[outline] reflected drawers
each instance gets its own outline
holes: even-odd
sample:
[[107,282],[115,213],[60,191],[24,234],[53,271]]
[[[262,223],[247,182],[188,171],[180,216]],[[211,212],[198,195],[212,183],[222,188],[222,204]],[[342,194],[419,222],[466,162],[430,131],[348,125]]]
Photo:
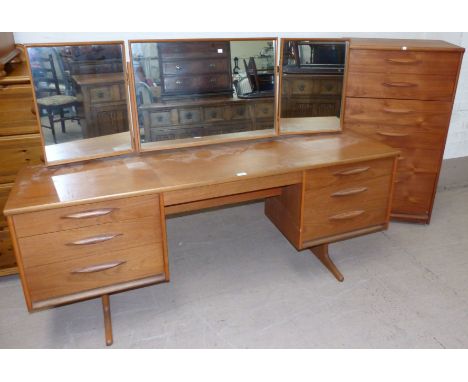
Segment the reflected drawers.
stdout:
[[327,168],[307,171],[305,176],[302,239],[303,243],[338,235],[373,226],[385,225],[387,219],[394,158],[362,162],[357,164],[338,166]]
[[166,266],[165,261],[163,232],[159,195],[150,195],[82,205],[16,215],[13,218],[24,275],[32,304],[39,302],[44,306],[44,301],[61,297],[67,302],[67,296],[87,292],[89,297],[93,295],[92,290],[96,289],[95,295],[99,295],[98,288],[111,287],[113,292],[119,290],[119,284],[126,283],[165,273]]

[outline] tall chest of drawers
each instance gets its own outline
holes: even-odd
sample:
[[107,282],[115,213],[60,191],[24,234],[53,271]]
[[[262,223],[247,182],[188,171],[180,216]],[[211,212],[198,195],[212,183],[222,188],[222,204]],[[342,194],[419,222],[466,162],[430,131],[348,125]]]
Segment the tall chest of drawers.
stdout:
[[431,215],[457,84],[464,49],[441,41],[407,40],[353,39],[350,46],[350,52],[346,93],[345,120],[345,127],[399,149],[400,153],[391,212],[394,219],[429,223]]

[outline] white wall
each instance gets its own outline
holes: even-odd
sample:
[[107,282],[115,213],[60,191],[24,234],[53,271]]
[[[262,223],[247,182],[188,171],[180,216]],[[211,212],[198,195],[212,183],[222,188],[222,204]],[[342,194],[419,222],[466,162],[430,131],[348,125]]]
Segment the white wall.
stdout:
[[[352,32],[320,33],[322,32],[298,33],[272,32],[259,33],[213,32],[193,33],[171,33],[157,32],[153,33],[143,32],[116,32],[96,33],[90,32],[82,33],[34,32],[15,32],[15,42],[20,43],[67,42],[80,41],[98,41],[144,39],[224,37],[270,37],[274,36],[285,37],[362,37],[395,38],[437,39],[444,40],[468,48],[468,32],[393,32],[364,32],[360,33]],[[451,122],[444,157],[444,159],[468,156],[468,53],[463,63]]]

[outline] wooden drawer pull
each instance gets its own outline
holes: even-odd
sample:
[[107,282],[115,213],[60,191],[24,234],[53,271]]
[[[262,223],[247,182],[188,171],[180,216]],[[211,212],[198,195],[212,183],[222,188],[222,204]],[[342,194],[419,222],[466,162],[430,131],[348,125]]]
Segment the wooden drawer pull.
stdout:
[[349,170],[341,171],[343,172],[337,172],[333,174],[335,175],[352,175],[362,173],[369,170],[371,168],[368,166],[366,167],[362,167]]
[[120,233],[115,233],[111,234],[107,234],[90,237],[82,239],[72,242],[66,244],[66,245],[73,246],[85,245],[96,244],[102,242],[107,241],[119,236],[120,236],[124,235]]
[[354,211],[350,211],[342,213],[329,217],[329,220],[342,220],[351,219],[356,217],[364,213],[366,211],[362,210],[356,210]]
[[102,209],[90,210],[76,213],[67,215],[62,217],[64,219],[80,219],[97,217],[107,215],[114,211],[115,210],[117,210],[117,208],[106,208]]
[[69,273],[75,274],[88,273],[103,271],[113,268],[114,268],[123,264],[127,262],[125,261],[113,261],[115,262],[111,262],[102,264],[93,265],[86,267],[73,270]]
[[414,83],[406,82],[384,82],[383,85],[389,87],[397,87],[401,88],[412,87],[417,87],[418,85]]
[[389,58],[385,60],[390,63],[397,64],[409,65],[416,64],[420,62],[419,60],[411,59],[405,59]]
[[330,195],[333,197],[338,197],[352,195],[358,194],[364,192],[368,190],[368,188],[366,187],[359,187],[355,188],[352,188],[344,190],[339,191],[332,194]]
[[389,132],[381,131],[377,131],[377,134],[384,136],[391,137],[406,137],[410,134],[406,133]]
[[414,112],[413,110],[409,109],[399,109],[383,108],[383,111],[387,113],[396,114],[409,114]]

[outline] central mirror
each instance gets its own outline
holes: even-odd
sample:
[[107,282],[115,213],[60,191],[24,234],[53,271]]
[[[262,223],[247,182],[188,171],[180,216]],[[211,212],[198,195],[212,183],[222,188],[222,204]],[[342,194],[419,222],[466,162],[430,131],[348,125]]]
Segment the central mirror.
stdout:
[[275,117],[276,39],[249,39],[248,40],[134,41],[130,43],[130,48],[133,72],[134,101],[137,107],[134,118],[140,140],[141,151],[175,147],[179,147],[271,136],[275,135]]
[[127,83],[125,69],[124,43],[105,43],[83,43],[42,45],[32,45],[27,48],[30,69],[34,86],[37,119],[40,126],[46,160],[47,164],[58,164],[121,154],[132,151],[128,106]]
[[334,132],[341,131],[341,113],[344,96],[344,85],[346,74],[346,63],[348,51],[348,42],[344,40],[317,40],[283,39],[282,44],[281,67],[280,130],[282,134]]

